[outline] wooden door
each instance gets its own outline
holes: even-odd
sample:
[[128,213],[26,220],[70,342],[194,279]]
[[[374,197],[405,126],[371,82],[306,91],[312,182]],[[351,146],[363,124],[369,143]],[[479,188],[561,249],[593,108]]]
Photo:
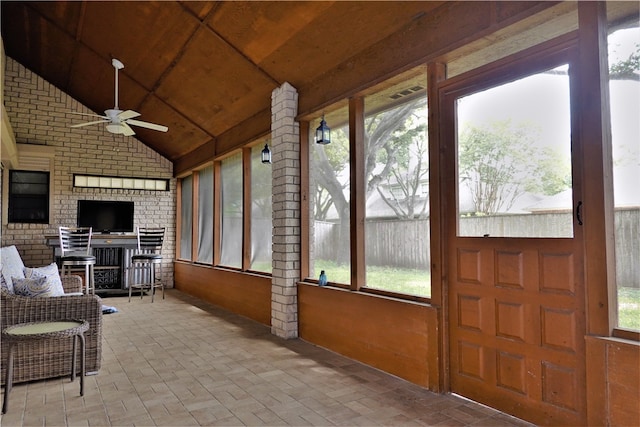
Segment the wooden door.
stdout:
[[579,425],[585,422],[585,393],[584,294],[580,278],[580,257],[576,254],[574,239],[499,239],[450,238],[451,249],[449,257],[449,334],[451,391],[538,424],[558,425],[563,424]]
[[[445,287],[449,385],[451,391],[518,417],[543,425],[582,425],[586,422],[585,357],[585,296],[583,280],[582,232],[572,208],[577,206],[580,184],[573,153],[577,145],[575,127],[570,99],[569,80],[572,51],[566,45],[556,49],[539,48],[513,60],[507,59],[482,70],[459,76],[442,84],[439,93],[443,119],[441,124],[443,209],[446,270]],[[462,216],[471,216],[481,222],[487,214],[463,213],[464,197],[459,197],[470,180],[481,182],[481,172],[474,173],[464,169],[462,153],[476,149],[462,146],[462,107],[476,101],[466,97],[498,87],[502,90],[521,77],[549,78],[564,73],[566,110],[566,156],[574,171],[569,189],[568,207],[564,209],[566,228],[556,236],[518,236],[521,230],[472,234],[462,231]],[[556,107],[538,99],[535,92],[530,100],[518,98],[520,104],[530,107],[532,103],[540,102],[540,109]],[[534,174],[538,171],[525,170],[519,175]],[[507,211],[502,217],[517,215]],[[486,109],[491,108],[486,102],[480,105]],[[500,161],[490,166],[499,167]],[[470,185],[466,191],[474,191]]]

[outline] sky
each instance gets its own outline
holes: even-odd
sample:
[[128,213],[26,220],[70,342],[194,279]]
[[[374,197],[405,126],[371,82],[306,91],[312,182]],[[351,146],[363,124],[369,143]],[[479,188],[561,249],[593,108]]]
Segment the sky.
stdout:
[[[481,92],[475,93],[462,99],[458,106],[458,114],[460,126],[467,124],[484,125],[499,120],[509,119],[514,123],[530,123],[541,130],[538,144],[553,146],[560,150],[563,156],[568,159],[570,155],[570,130],[569,79],[566,75],[538,74]],[[635,187],[640,179],[640,81],[616,80],[610,83],[611,113],[614,167],[614,184],[616,192],[616,205],[640,205],[640,194]],[[609,63],[627,59],[640,43],[640,27],[618,31],[609,36]]]

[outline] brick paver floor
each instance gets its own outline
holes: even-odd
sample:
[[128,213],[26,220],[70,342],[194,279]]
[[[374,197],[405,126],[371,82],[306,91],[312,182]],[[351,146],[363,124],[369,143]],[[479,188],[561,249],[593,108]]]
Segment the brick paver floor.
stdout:
[[426,425],[529,426],[525,422],[453,395],[439,395],[393,376],[300,340],[283,340],[272,335],[268,327],[203,302],[175,290],[168,290],[166,299],[135,298],[129,303],[126,297],[104,298],[103,303],[117,307],[120,312],[104,316],[103,364],[99,374],[86,377],[84,397],[79,396],[78,385],[65,378],[15,385],[11,393],[8,413],[0,418],[1,426],[195,426],[199,425],[300,426],[421,426]]

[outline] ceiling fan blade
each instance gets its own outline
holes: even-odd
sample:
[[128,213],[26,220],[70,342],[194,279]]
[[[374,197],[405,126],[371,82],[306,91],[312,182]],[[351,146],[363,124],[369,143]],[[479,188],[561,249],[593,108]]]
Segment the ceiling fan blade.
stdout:
[[109,120],[99,120],[95,121],[87,122],[84,123],[72,125],[69,127],[74,128],[78,128],[82,127],[96,124],[105,123],[109,122]]
[[76,112],[70,111],[69,113],[71,114],[87,116],[94,117],[98,117],[106,119],[110,119],[106,116],[93,113],[86,113]]
[[120,124],[123,130],[122,133],[126,136],[131,136],[135,135],[135,133],[131,127],[125,122],[121,122],[121,124]]
[[140,113],[137,112],[132,110],[127,110],[120,113],[119,113],[117,117],[121,120],[127,120],[136,117],[140,116]]
[[132,119],[126,121],[126,123],[132,125],[150,129],[163,132],[167,132],[168,131],[168,127],[161,125],[156,124],[142,121],[134,120],[130,120]]

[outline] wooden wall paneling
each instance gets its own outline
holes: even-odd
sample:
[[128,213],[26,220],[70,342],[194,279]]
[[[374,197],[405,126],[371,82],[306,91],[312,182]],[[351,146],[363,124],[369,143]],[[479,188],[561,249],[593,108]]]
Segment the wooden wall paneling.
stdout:
[[239,272],[208,266],[192,264],[178,261],[174,263],[175,275],[175,288],[181,291],[228,310],[269,326],[271,321],[271,277],[267,276]]
[[615,269],[612,153],[608,83],[608,66],[607,27],[606,6],[604,2],[578,2],[579,31],[579,65],[576,71],[577,82],[580,99],[571,103],[577,107],[572,110],[579,118],[580,157],[579,162],[582,166],[582,174],[583,192],[581,196],[583,217],[585,276],[587,295],[587,333],[608,336],[611,332],[616,319],[615,304]]
[[438,90],[440,83],[446,79],[446,65],[439,63],[429,63],[427,70],[428,137],[429,141],[429,203],[430,233],[431,239],[430,243],[431,261],[431,303],[436,306],[443,307],[444,265],[445,261],[443,255],[446,249],[443,228],[446,216],[442,210],[444,201],[441,184],[441,173],[442,167],[440,130],[441,126],[440,121],[442,114],[438,100]]
[[640,421],[640,376],[638,372],[640,365],[640,343],[635,343],[612,339],[607,341],[606,349],[608,396],[608,406],[609,414],[608,425],[623,426],[639,425]]
[[366,269],[365,271],[365,227],[366,205],[365,149],[364,112],[364,98],[356,97],[349,100],[349,133],[350,147],[349,151],[350,173],[350,241],[351,272],[350,289],[357,290],[365,284]]
[[299,328],[300,338],[385,371],[432,390],[437,390],[439,373],[429,371],[438,367],[438,355],[437,348],[431,348],[432,336],[437,334],[437,313],[434,308],[424,304],[371,295],[332,287],[320,287],[310,284],[298,284]]
[[640,377],[637,373],[640,365],[640,343],[613,338],[586,336],[587,355],[587,369],[589,373],[587,377],[588,425],[608,425],[631,426],[638,425],[640,418]]
[[[497,13],[496,18],[501,27],[483,37],[478,38],[456,49],[446,52],[439,60],[447,63],[447,75],[451,77],[506,57],[529,48],[564,35],[577,29],[577,6],[575,2],[559,2],[549,7],[550,2],[539,2],[539,14],[534,8],[528,9],[526,13],[517,13],[507,19],[511,24],[505,26],[506,21],[499,16],[505,11],[500,8],[506,5],[514,5],[518,3],[518,12],[522,12],[519,7],[521,5],[526,5],[526,2],[500,2],[496,5]],[[505,12],[509,15],[517,10],[513,9]]]
[[[221,134],[216,136],[216,141],[215,152],[216,156],[225,155],[249,142],[265,137],[270,133],[271,123],[271,111],[270,107],[262,110]],[[271,92],[268,96],[270,100]]]
[[219,135],[211,136],[209,141],[201,144],[188,153],[174,160],[174,174],[178,175],[195,168],[210,160],[227,154],[239,148],[252,141],[269,136],[270,131],[271,117],[270,109],[265,109],[244,121],[238,125]]
[[211,138],[206,142],[190,151],[188,154],[180,157],[173,162],[174,166],[174,175],[177,176],[190,171],[215,158],[215,152],[216,142],[215,138]]
[[[438,100],[438,90],[440,82],[444,81],[446,77],[446,65],[441,63],[430,63],[427,67],[428,138],[429,142],[429,193],[430,243],[431,263],[430,267],[431,277],[431,304],[438,309],[438,323],[444,324],[446,285],[446,256],[445,258],[446,244],[444,225],[446,217],[442,209],[444,200],[441,184],[441,154],[440,123],[441,112]],[[439,369],[430,368],[429,372],[437,372],[441,374],[437,380],[431,378],[429,383],[438,385],[438,390],[447,390],[448,379],[446,378],[447,366],[448,347],[445,343],[446,328],[438,328],[438,334],[430,337],[434,342],[430,343],[430,348],[438,348],[439,360]]]
[[586,352],[590,356],[586,358],[586,364],[587,374],[586,378],[587,400],[587,420],[589,425],[607,425],[608,398],[607,387],[607,369],[602,367],[607,367],[606,354],[606,341],[590,336],[585,336]]

